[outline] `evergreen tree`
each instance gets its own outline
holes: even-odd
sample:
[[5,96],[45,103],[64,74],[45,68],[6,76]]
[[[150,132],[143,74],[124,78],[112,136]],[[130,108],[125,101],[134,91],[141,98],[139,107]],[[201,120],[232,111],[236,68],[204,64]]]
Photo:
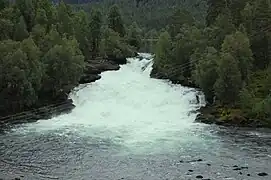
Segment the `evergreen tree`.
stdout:
[[196,57],[197,62],[196,67],[194,73],[195,78],[194,76],[196,82],[203,91],[205,95],[206,100],[210,103],[212,103],[214,95],[214,88],[213,88],[218,76],[217,72],[219,55],[216,49],[212,47],[207,47],[205,51],[204,52],[200,52],[198,57]]
[[104,31],[104,36],[101,43],[101,54],[105,57],[109,59],[117,61],[121,64],[126,62],[126,57],[130,57],[134,56],[134,52],[132,48],[129,45],[122,42],[122,39],[118,33],[114,31],[110,28],[109,28]]
[[119,33],[121,37],[124,37],[126,33],[122,17],[119,7],[116,5],[114,5],[110,8],[107,19],[108,23],[108,27],[115,31],[115,32]]
[[219,62],[218,69],[218,78],[214,86],[215,92],[216,95],[221,102],[221,103],[225,105],[230,104],[234,104],[236,101],[239,95],[242,85],[241,74],[239,70],[237,61],[234,58],[231,54],[227,53],[223,53],[221,56],[221,61]]
[[169,32],[172,38],[174,38],[180,31],[180,30],[184,24],[192,26],[195,22],[195,20],[193,16],[186,10],[182,9],[178,9],[178,10],[174,12],[170,19],[169,26]]
[[34,5],[33,0],[16,0],[16,5],[20,11],[24,18],[26,25],[28,33],[29,32],[31,31],[33,26],[34,26],[35,22],[36,9],[35,9]]
[[15,40],[20,41],[24,40],[25,39],[29,36],[29,34],[27,30],[27,27],[24,20],[23,16],[21,16],[19,21],[15,28],[14,37]]
[[220,13],[224,11],[225,8],[227,8],[227,0],[208,0],[207,2],[208,6],[208,10],[206,18],[206,25],[209,26],[213,24]]
[[91,44],[91,38],[89,35],[89,21],[87,15],[84,11],[80,11],[76,13],[73,19],[74,23],[75,36],[79,43],[79,46],[82,52],[86,58],[89,58],[91,55],[91,49],[92,51]]
[[35,20],[35,24],[39,24],[45,26],[43,27],[47,27],[48,21],[46,13],[47,12],[43,9],[39,8],[37,11],[36,17]]
[[160,36],[156,46],[155,55],[155,59],[154,59],[156,66],[156,68],[162,72],[163,73],[167,72],[165,71],[168,66],[170,66],[170,60],[172,56],[171,50],[172,46],[172,44],[170,36],[168,32],[162,32]]
[[271,9],[270,0],[258,0],[255,2],[255,6],[254,17],[252,23],[252,34],[253,32],[252,41],[252,49],[254,53],[255,61],[254,65],[258,68],[263,69],[268,67],[271,56],[270,58],[269,53],[269,48],[270,44],[269,39],[269,35],[267,34],[271,33],[270,25],[271,23]]
[[9,39],[12,37],[13,31],[13,27],[14,25],[11,21],[7,19],[0,18],[0,25],[1,23],[0,30],[0,40],[4,40]]
[[245,34],[240,32],[241,31],[236,31],[234,34],[226,36],[226,37],[223,44],[222,45],[222,52],[227,53],[229,53],[237,60],[239,69],[241,73],[242,79],[243,80],[247,81],[248,80],[248,76],[252,67],[253,59],[253,54],[250,48],[250,43],[248,38]]
[[92,46],[91,52],[93,57],[97,56],[99,54],[100,42],[101,42],[102,30],[101,30],[103,22],[102,19],[102,14],[100,10],[93,10],[91,14],[91,19],[89,25],[89,31],[90,31],[88,36],[89,38],[89,40]]
[[173,62],[175,67],[177,67],[181,66],[180,74],[185,77],[190,77],[191,75],[192,68],[191,67],[195,64],[190,62],[190,57],[194,52],[194,51],[198,49],[203,50],[205,45],[206,45],[205,40],[205,38],[202,31],[195,26],[191,26],[185,25],[181,28],[179,35],[176,38],[176,42],[174,46],[173,52],[174,56],[174,60]]
[[235,30],[235,26],[233,25],[232,18],[229,11],[224,11],[224,13],[219,14],[212,26],[211,28],[207,28],[205,33],[207,34],[209,41],[209,45],[215,47],[220,48],[226,35],[233,33]]
[[72,20],[72,13],[70,11],[69,6],[67,6],[62,0],[59,5],[58,7],[57,5],[57,14],[58,20],[57,25],[57,29],[60,34],[63,35],[65,34],[69,36],[73,36],[74,34],[74,28]]
[[43,48],[43,44],[45,40],[46,32],[46,28],[43,26],[39,24],[38,24],[34,26],[31,33],[31,37],[34,41],[36,45],[40,48]]
[[127,41],[129,45],[133,46],[138,50],[140,49],[141,45],[141,31],[137,24],[134,22],[129,28],[127,37]]
[[45,53],[50,50],[50,49],[56,45],[60,45],[62,42],[61,36],[60,35],[55,26],[53,26],[51,30],[45,37],[40,49]]

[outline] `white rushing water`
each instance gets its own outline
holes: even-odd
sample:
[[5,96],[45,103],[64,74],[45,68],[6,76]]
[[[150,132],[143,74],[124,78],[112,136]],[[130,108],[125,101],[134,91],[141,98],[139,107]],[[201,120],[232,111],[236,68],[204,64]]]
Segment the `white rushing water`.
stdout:
[[[146,58],[142,60],[134,58],[128,59],[128,64],[121,66],[120,71],[110,71],[102,73],[102,79],[86,86],[78,87],[78,91],[70,95],[76,107],[71,113],[52,118],[51,120],[41,120],[35,123],[25,125],[15,131],[21,133],[37,132],[39,133],[54,132],[64,136],[70,132],[74,133],[78,133],[78,136],[88,136],[92,138],[106,138],[116,143],[119,143],[124,146],[135,151],[140,152],[153,149],[155,147],[159,149],[167,148],[167,151],[176,144],[192,142],[201,140],[193,131],[204,126],[193,122],[197,114],[189,113],[200,107],[195,103],[196,99],[196,91],[190,88],[186,88],[179,85],[174,85],[169,82],[150,78],[152,61],[149,54],[140,54]],[[163,143],[163,146],[158,145]]]

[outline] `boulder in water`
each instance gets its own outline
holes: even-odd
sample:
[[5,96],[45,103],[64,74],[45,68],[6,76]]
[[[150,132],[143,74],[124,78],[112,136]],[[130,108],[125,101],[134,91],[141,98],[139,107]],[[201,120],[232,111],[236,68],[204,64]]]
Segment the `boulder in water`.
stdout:
[[264,172],[260,172],[262,173],[258,173],[258,176],[268,176],[268,174]]

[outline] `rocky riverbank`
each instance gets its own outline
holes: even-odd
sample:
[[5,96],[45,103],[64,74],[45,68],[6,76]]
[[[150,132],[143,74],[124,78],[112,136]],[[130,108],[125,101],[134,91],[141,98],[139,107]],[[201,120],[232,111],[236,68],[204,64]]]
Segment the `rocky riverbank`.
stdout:
[[180,84],[184,86],[196,88],[198,88],[194,82],[190,79],[189,78],[185,78],[174,75],[167,75],[161,72],[154,66],[152,70],[150,76],[152,77],[150,78],[163,79],[167,79],[171,81],[172,83],[176,84]]
[[[59,115],[63,113],[67,113],[71,111],[75,106],[73,103],[72,99],[69,99],[68,94],[63,92],[60,96],[54,99],[48,99],[48,96],[46,96],[36,106],[19,113],[8,115],[4,115],[0,116],[0,127],[4,127],[4,128],[13,124],[17,124],[30,122],[34,122],[40,119],[49,119],[53,116]],[[85,84],[94,82],[101,78],[100,73],[105,71],[118,70],[120,68],[119,64],[125,64],[127,60],[118,60],[117,62],[112,60],[98,59],[93,60],[88,60],[86,66],[84,73],[79,81],[79,84]]]
[[252,119],[245,114],[239,109],[230,108],[224,107],[220,105],[206,105],[206,106],[199,109],[199,113],[195,120],[196,122],[200,122],[208,124],[214,124],[226,126],[250,127],[253,128],[271,128],[271,124],[269,122],[262,120],[256,119]]

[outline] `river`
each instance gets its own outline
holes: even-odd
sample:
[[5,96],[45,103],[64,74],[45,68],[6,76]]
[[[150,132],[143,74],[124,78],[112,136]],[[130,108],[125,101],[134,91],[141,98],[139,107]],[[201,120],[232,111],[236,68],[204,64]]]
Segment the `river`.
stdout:
[[[267,130],[257,130],[218,127],[214,125],[207,125],[193,122],[196,116],[195,110],[205,103],[196,104],[196,90],[178,85],[174,85],[167,81],[150,78],[151,64],[149,54],[141,54],[146,58],[142,60],[136,59],[128,59],[129,63],[121,66],[120,71],[110,71],[102,73],[102,79],[86,86],[78,87],[76,91],[70,95],[77,107],[70,113],[55,117],[49,120],[41,120],[37,122],[15,126],[7,132],[0,134],[0,178],[7,180],[17,178],[29,180],[59,179],[68,180],[116,180],[120,179],[131,180],[186,180],[199,178],[215,180],[221,179],[236,180],[248,180],[271,179],[271,132]],[[270,175],[264,176],[258,176],[262,171]]]

